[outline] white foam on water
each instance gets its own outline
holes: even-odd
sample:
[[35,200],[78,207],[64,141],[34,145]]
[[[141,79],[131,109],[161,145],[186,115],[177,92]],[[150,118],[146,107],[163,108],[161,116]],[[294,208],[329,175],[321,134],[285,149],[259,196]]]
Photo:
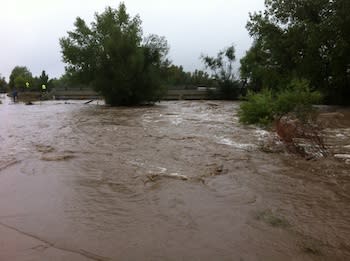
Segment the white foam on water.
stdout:
[[232,140],[228,138],[218,138],[220,139],[216,142],[219,144],[227,145],[233,147],[237,149],[247,150],[251,150],[257,147],[255,146],[257,145],[246,143],[239,143]]

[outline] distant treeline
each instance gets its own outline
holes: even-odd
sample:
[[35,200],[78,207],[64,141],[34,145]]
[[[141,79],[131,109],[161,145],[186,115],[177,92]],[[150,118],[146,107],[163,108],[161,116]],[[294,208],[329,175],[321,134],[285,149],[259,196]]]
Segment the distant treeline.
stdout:
[[318,91],[324,96],[324,102],[332,104],[350,104],[350,0],[327,0],[309,1],[291,0],[287,1],[273,0],[265,0],[265,11],[251,14],[247,24],[247,28],[254,41],[252,46],[240,61],[239,80],[235,75],[234,64],[236,59],[234,45],[229,46],[218,52],[217,57],[201,56],[205,69],[192,72],[185,72],[182,66],[175,65],[167,58],[169,46],[165,38],[152,34],[144,37],[139,16],[132,17],[127,13],[125,4],[121,3],[117,9],[109,7],[102,13],[95,15],[95,21],[89,25],[82,19],[78,17],[74,24],[74,28],[67,36],[60,39],[63,60],[66,64],[66,73],[59,78],[50,79],[44,70],[40,76],[34,77],[27,68],[18,66],[13,69],[8,85],[0,76],[0,90],[16,88],[20,90],[38,91],[44,83],[49,90],[53,88],[92,88],[100,93],[112,105],[131,105],[146,102],[153,102],[159,100],[167,89],[194,88],[199,86],[214,87],[218,90],[213,97],[221,99],[237,99],[249,92],[259,92],[266,89],[278,92],[289,87],[294,82],[304,82],[311,91]]
[[[11,72],[9,84],[4,77],[0,77],[0,91],[5,92],[14,89],[22,91],[40,91],[43,84],[50,90],[54,88],[67,90],[72,89],[88,89],[94,88],[87,84],[82,83],[72,75],[68,73],[63,74],[60,78],[49,78],[44,69],[40,76],[33,76],[29,69],[25,66],[16,66]],[[217,86],[216,80],[203,70],[196,70],[193,72],[188,72],[184,71],[183,67],[172,64],[161,69],[161,84],[168,89],[195,89],[201,86],[210,87]],[[29,87],[25,84],[28,83]]]

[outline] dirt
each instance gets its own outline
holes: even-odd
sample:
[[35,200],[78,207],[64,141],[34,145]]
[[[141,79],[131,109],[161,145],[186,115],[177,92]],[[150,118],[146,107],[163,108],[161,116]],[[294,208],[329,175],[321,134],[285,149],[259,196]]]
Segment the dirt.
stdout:
[[337,120],[337,125],[331,123],[322,131],[331,156],[315,160],[307,160],[284,151],[269,151],[262,149],[264,144],[273,134],[265,130],[239,124],[236,113],[240,103],[209,101],[183,101],[163,102],[152,107],[124,108],[112,108],[82,101],[59,102],[55,101],[35,102],[33,106],[12,103],[3,96],[0,111],[0,260],[345,260],[350,259],[350,164],[332,155],[349,153],[350,138],[349,109],[337,109],[330,113],[339,112],[345,117],[328,117],[329,121]]

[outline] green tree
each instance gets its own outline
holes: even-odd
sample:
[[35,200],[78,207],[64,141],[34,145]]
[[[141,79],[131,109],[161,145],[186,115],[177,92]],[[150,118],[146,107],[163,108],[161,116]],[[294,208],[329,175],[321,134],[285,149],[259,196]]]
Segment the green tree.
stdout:
[[169,88],[188,88],[191,84],[191,75],[189,72],[185,72],[182,66],[178,66],[173,64],[163,68],[161,72],[162,84]]
[[211,78],[209,74],[208,73],[201,70],[195,70],[191,75],[191,83],[196,86],[201,86],[212,87],[213,83]]
[[23,90],[25,87],[25,83],[28,82],[31,84],[32,84],[33,79],[32,74],[28,69],[27,67],[23,66],[16,66],[12,71],[9,78],[9,86],[11,89],[15,88]]
[[2,92],[6,92],[7,87],[7,83],[5,77],[1,77],[1,74],[0,77],[0,93]]
[[256,92],[260,91],[264,88],[277,89],[281,86],[284,86],[290,79],[289,72],[283,73],[280,68],[277,68],[275,63],[274,65],[269,58],[269,53],[264,51],[261,46],[261,41],[255,41],[252,47],[248,50],[246,54],[240,61],[241,64],[240,69],[240,75],[243,82],[249,90]]
[[226,48],[220,51],[219,52],[216,57],[204,56],[201,57],[207,69],[211,70],[211,76],[216,80],[219,87],[219,94],[221,99],[237,99],[240,93],[240,86],[238,82],[235,77],[234,63],[236,59],[234,45]]
[[324,93],[329,102],[344,103],[349,103],[350,87],[350,18],[348,14],[350,10],[350,0],[315,0],[311,1],[303,0],[265,0],[266,11],[252,14],[246,28],[255,41],[252,47],[241,61],[241,76],[252,88],[259,89],[263,87],[281,89],[294,78],[307,79],[313,89],[318,89]]
[[67,65],[65,70],[82,83],[87,84],[92,86],[103,95],[107,103],[113,105],[133,105],[145,102],[154,102],[160,99],[162,94],[160,74],[160,70],[167,63],[166,56],[169,49],[165,38],[154,35],[150,35],[144,39],[141,26],[141,21],[139,16],[131,17],[127,14],[125,4],[121,3],[117,9],[113,9],[109,7],[101,14],[95,14],[95,20],[90,27],[86,24],[84,20],[78,17],[75,23],[75,30],[68,32],[68,37],[60,38],[60,44],[62,49],[63,59]]
[[47,86],[49,81],[49,77],[46,73],[45,70],[43,70],[39,78],[40,80],[40,86],[44,84],[45,85]]
[[213,86],[213,81],[208,73],[201,70],[195,70],[193,73],[184,71],[183,67],[172,64],[163,68],[162,73],[162,80],[163,84],[169,89],[189,89],[193,88],[194,89],[200,86]]

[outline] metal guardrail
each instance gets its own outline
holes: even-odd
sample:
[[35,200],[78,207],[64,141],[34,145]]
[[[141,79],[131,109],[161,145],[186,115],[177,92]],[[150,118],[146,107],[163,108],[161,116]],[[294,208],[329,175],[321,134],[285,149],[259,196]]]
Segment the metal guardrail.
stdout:
[[[200,90],[169,90],[162,100],[203,100],[208,99],[208,96],[206,91]],[[102,99],[102,98],[98,93],[91,90],[77,90],[72,91],[68,90],[69,91],[59,90],[61,91],[56,91],[52,93],[53,98],[58,100],[77,99]]]
[[67,90],[69,91],[59,90],[60,91],[55,90],[55,91],[51,93],[53,99],[60,100],[67,100],[69,99],[74,100],[97,99],[101,99],[101,96],[96,92],[92,90],[73,90],[75,91]]
[[166,100],[203,100],[208,99],[208,96],[207,91],[197,90],[169,90],[163,99]]

